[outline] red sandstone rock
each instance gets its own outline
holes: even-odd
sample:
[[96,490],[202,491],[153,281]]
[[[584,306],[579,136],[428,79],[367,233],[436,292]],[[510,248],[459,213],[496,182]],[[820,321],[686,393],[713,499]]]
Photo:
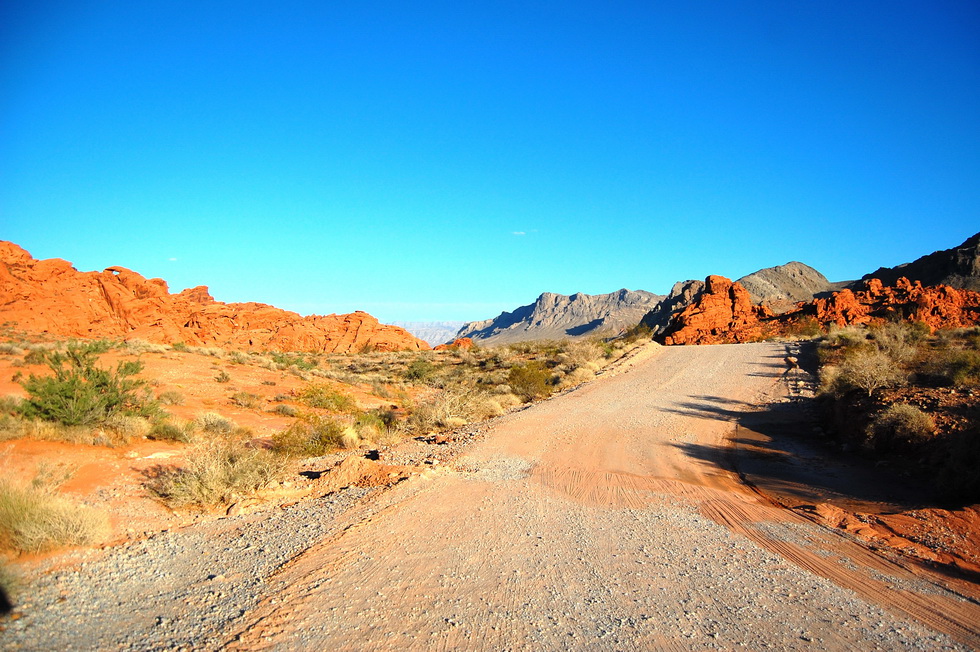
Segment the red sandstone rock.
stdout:
[[451,343],[437,345],[434,350],[438,351],[445,350],[468,350],[473,348],[474,344],[472,339],[467,337],[457,338]]
[[764,329],[763,319],[773,316],[767,307],[753,305],[748,292],[738,283],[721,276],[708,276],[704,289],[698,299],[674,315],[662,338],[664,344],[698,344],[737,343],[757,340],[762,337]]
[[835,293],[827,298],[799,304],[795,310],[776,316],[764,307],[752,305],[747,293],[739,284],[718,276],[710,276],[703,292],[695,301],[673,316],[665,331],[658,339],[665,344],[709,344],[753,341],[789,332],[794,322],[813,317],[825,328],[830,325],[877,324],[892,320],[921,321],[932,329],[969,327],[980,324],[980,293],[944,285],[923,287],[919,282],[913,283],[902,277],[894,286],[884,286],[877,278],[867,281],[865,289],[857,291],[846,289]]
[[46,333],[62,337],[142,339],[154,343],[182,342],[193,345],[209,345],[245,350],[268,350],[342,353],[371,348],[378,350],[428,350],[430,346],[399,327],[381,324],[371,315],[359,311],[351,314],[302,317],[296,313],[257,303],[223,303],[214,300],[203,285],[172,295],[163,279],[146,279],[137,273],[122,267],[111,267],[101,272],[78,272],[66,260],[34,260],[29,253],[13,243],[0,241],[0,323],[9,323],[19,330]]

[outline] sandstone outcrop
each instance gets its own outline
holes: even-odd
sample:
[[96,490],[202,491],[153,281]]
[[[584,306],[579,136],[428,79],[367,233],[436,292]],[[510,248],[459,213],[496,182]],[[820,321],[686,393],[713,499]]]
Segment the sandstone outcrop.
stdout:
[[465,337],[461,338],[457,338],[452,342],[438,345],[433,349],[437,351],[446,350],[469,350],[474,347],[474,343],[472,339]]
[[369,348],[380,350],[428,350],[430,346],[399,327],[381,324],[373,316],[360,311],[349,314],[303,317],[296,313],[259,303],[223,303],[215,300],[203,285],[172,295],[163,279],[148,279],[123,267],[111,267],[101,272],[79,272],[68,262],[60,259],[34,260],[27,251],[12,243],[0,241],[0,321],[20,330],[64,337],[139,339],[154,343],[204,345],[246,350],[269,350],[337,353],[354,352]]
[[764,320],[774,315],[767,307],[754,305],[747,290],[738,283],[721,276],[709,276],[699,296],[694,302],[675,313],[669,326],[657,339],[667,345],[686,344],[741,343],[761,339],[765,330]]
[[613,293],[594,295],[578,293],[569,296],[552,293],[542,293],[533,304],[520,307],[512,312],[503,312],[497,318],[468,323],[457,333],[457,337],[468,337],[482,345],[493,345],[535,340],[583,337],[604,333],[614,335],[637,324],[645,314],[658,304],[664,297],[647,292],[622,289]]
[[886,286],[878,279],[867,280],[863,290],[844,289],[827,297],[797,304],[795,309],[777,316],[766,306],[753,305],[748,293],[740,284],[719,276],[710,276],[704,288],[689,305],[676,311],[665,329],[654,338],[664,344],[709,344],[746,342],[796,332],[801,321],[815,321],[823,327],[884,323],[890,321],[916,321],[926,323],[932,330],[980,325],[980,292],[958,289],[945,285],[927,286],[901,278],[892,286]]

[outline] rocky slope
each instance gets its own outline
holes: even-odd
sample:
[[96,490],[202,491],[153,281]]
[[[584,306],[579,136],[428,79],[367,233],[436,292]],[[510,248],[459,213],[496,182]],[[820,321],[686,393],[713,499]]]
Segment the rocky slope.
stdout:
[[813,300],[814,296],[832,289],[832,283],[818,271],[802,263],[793,261],[783,265],[763,269],[743,277],[737,281],[748,293],[753,303],[766,305],[776,312],[783,312],[795,307],[796,302]]
[[469,323],[459,330],[456,337],[467,337],[482,345],[492,345],[534,340],[557,339],[586,336],[602,333],[614,334],[637,324],[643,316],[665,297],[640,290],[636,291],[622,289],[613,293],[594,295],[578,293],[569,296],[552,293],[545,293],[539,296],[535,303],[517,308],[512,312],[504,312],[496,318]]
[[980,291],[980,232],[969,238],[957,247],[939,251],[923,256],[912,262],[892,268],[881,268],[870,274],[865,275],[862,280],[851,284],[852,289],[860,289],[862,282],[873,278],[878,279],[885,285],[895,285],[901,276],[926,285],[948,285],[955,288]]
[[794,310],[778,315],[764,306],[753,305],[747,290],[738,283],[719,276],[712,276],[707,279],[704,290],[685,308],[674,313],[666,327],[654,337],[663,344],[710,344],[747,342],[799,331],[804,324],[818,324],[822,326],[881,323],[896,319],[923,322],[933,329],[966,327],[980,324],[980,292],[957,289],[947,285],[927,286],[900,277],[894,286],[885,286],[878,278],[866,281],[862,290],[845,289],[826,297],[799,304]]
[[184,343],[194,345],[208,345],[245,350],[304,351],[338,353],[373,348],[381,350],[427,350],[430,346],[399,327],[380,324],[377,319],[366,313],[302,317],[298,314],[259,303],[223,303],[214,300],[204,285],[171,294],[163,279],[148,279],[123,267],[111,267],[101,272],[79,272],[69,262],[59,259],[35,260],[27,251],[12,243],[0,241],[0,322],[21,331],[40,332],[62,337],[142,339],[154,343]]

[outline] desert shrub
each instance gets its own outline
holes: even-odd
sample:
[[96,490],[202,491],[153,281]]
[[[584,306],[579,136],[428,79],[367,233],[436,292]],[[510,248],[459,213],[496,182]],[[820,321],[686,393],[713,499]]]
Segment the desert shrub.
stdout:
[[282,416],[291,417],[295,417],[298,413],[297,409],[293,406],[285,404],[279,404],[271,411],[274,413]]
[[316,360],[310,360],[301,355],[292,355],[284,353],[274,352],[269,353],[276,364],[281,365],[283,369],[294,366],[302,370],[309,371],[317,367]]
[[319,408],[337,412],[349,412],[357,409],[356,403],[350,395],[339,391],[326,384],[314,383],[308,385],[300,392],[299,401],[311,408]]
[[432,362],[425,358],[418,358],[411,363],[406,370],[404,375],[407,380],[414,382],[425,382],[432,378],[436,371],[436,367]]
[[259,406],[261,399],[259,395],[243,391],[235,392],[231,397],[231,402],[237,406],[248,409],[253,409]]
[[0,548],[22,552],[41,552],[63,546],[92,544],[101,541],[109,531],[108,519],[104,514],[76,504],[55,494],[57,483],[50,483],[39,473],[30,484],[17,484],[8,479],[0,479]]
[[974,385],[980,383],[980,351],[966,349],[962,350],[949,349],[936,354],[925,364],[925,373],[941,383],[960,386],[965,385]]
[[155,423],[146,435],[148,439],[162,441],[171,441],[185,443],[189,443],[194,440],[193,433],[193,426],[189,424],[185,426],[181,426],[172,421],[163,421]]
[[823,391],[839,396],[853,390],[864,390],[870,398],[877,389],[901,385],[906,381],[907,375],[887,354],[880,351],[862,349],[847,357],[834,374],[825,369],[825,375]]
[[513,392],[527,402],[549,396],[553,390],[551,373],[539,362],[529,362],[529,363],[512,367],[508,375],[507,384],[512,388]]
[[0,354],[19,356],[24,354],[24,349],[10,342],[2,342],[0,345]]
[[121,443],[127,443],[134,439],[139,439],[147,436],[151,429],[150,422],[145,418],[117,414],[110,417],[105,421],[103,425],[105,429],[116,436],[116,440]]
[[230,502],[237,496],[254,493],[281,479],[287,468],[286,460],[265,449],[251,446],[246,442],[230,439],[216,439],[202,444],[183,467],[160,469],[157,475],[147,483],[148,488],[170,505],[177,507],[195,506],[207,507]]
[[139,361],[120,361],[114,370],[104,369],[96,365],[102,346],[97,342],[89,344],[70,343],[65,351],[47,351],[43,353],[44,361],[53,372],[54,376],[37,376],[33,374],[21,383],[30,396],[22,405],[22,412],[26,417],[58,422],[69,426],[98,424],[117,414],[132,416],[151,416],[158,411],[159,405],[150,399],[146,381],[135,377],[144,367]]
[[462,386],[451,386],[435,394],[426,401],[415,406],[408,418],[405,425],[410,432],[423,433],[438,429],[450,429],[502,414],[503,410],[496,398],[480,390]]
[[876,415],[868,427],[867,435],[869,443],[882,450],[886,450],[896,445],[921,443],[930,440],[935,432],[936,427],[933,418],[913,405],[899,403],[890,406]]
[[167,345],[158,344],[154,344],[141,339],[136,338],[134,339],[125,341],[123,344],[127,350],[137,353],[151,352],[156,353],[165,353],[168,349]]
[[824,332],[820,323],[813,315],[808,315],[792,321],[787,325],[786,332],[789,336],[805,338],[813,338],[821,336]]
[[175,390],[169,390],[161,393],[157,398],[160,404],[174,406],[183,404],[185,399],[181,393]]
[[240,365],[244,365],[249,361],[249,357],[245,354],[240,352],[235,351],[228,355],[228,360],[233,364]]
[[225,370],[221,370],[215,377],[215,381],[219,383],[226,383],[231,381],[231,377]]
[[171,345],[171,347],[174,351],[185,352],[189,351],[189,348],[187,344],[181,341],[182,342],[176,342]]
[[298,457],[312,457],[321,456],[331,451],[343,448],[350,443],[349,438],[345,441],[345,434],[349,426],[345,421],[332,416],[314,415],[309,415],[288,428],[273,435],[273,447],[275,452],[285,456]]
[[199,415],[194,422],[194,426],[201,429],[204,433],[215,435],[227,435],[231,433],[235,430],[235,424],[230,420],[214,412],[207,412]]

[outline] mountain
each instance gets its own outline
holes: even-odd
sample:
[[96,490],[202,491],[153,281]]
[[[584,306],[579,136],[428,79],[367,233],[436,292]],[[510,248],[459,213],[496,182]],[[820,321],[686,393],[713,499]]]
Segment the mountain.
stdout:
[[832,290],[833,285],[825,276],[816,270],[802,263],[793,261],[783,265],[763,269],[738,279],[737,282],[747,291],[752,302],[756,304],[766,304],[776,312],[784,312],[794,307],[796,303],[811,301],[815,295]]
[[469,337],[479,344],[489,345],[504,344],[525,341],[581,337],[603,333],[617,333],[636,324],[651,308],[659,303],[664,297],[640,290],[636,291],[622,289],[613,293],[594,295],[578,293],[569,296],[552,293],[542,293],[533,304],[522,306],[511,312],[503,312],[497,318],[468,323],[458,331],[456,337]]
[[455,338],[456,334],[467,322],[461,321],[441,321],[425,322],[395,321],[391,324],[402,327],[415,336],[425,341],[432,346],[450,342]]
[[857,288],[863,286],[863,281],[873,278],[880,279],[884,285],[894,285],[900,277],[905,277],[912,281],[919,281],[924,285],[936,285],[943,284],[962,289],[980,291],[980,232],[969,238],[957,247],[932,253],[921,257],[914,261],[891,268],[881,268],[863,277],[861,281],[853,282],[851,286]]
[[14,329],[65,337],[142,339],[153,343],[207,345],[244,350],[267,350],[342,353],[372,348],[380,350],[428,350],[430,346],[400,327],[381,324],[371,315],[359,311],[350,314],[302,317],[298,314],[259,303],[223,303],[214,300],[206,286],[198,286],[172,295],[163,279],[147,279],[124,267],[110,267],[101,272],[78,272],[69,262],[59,259],[36,260],[26,251],[13,243],[0,241],[0,322]]

